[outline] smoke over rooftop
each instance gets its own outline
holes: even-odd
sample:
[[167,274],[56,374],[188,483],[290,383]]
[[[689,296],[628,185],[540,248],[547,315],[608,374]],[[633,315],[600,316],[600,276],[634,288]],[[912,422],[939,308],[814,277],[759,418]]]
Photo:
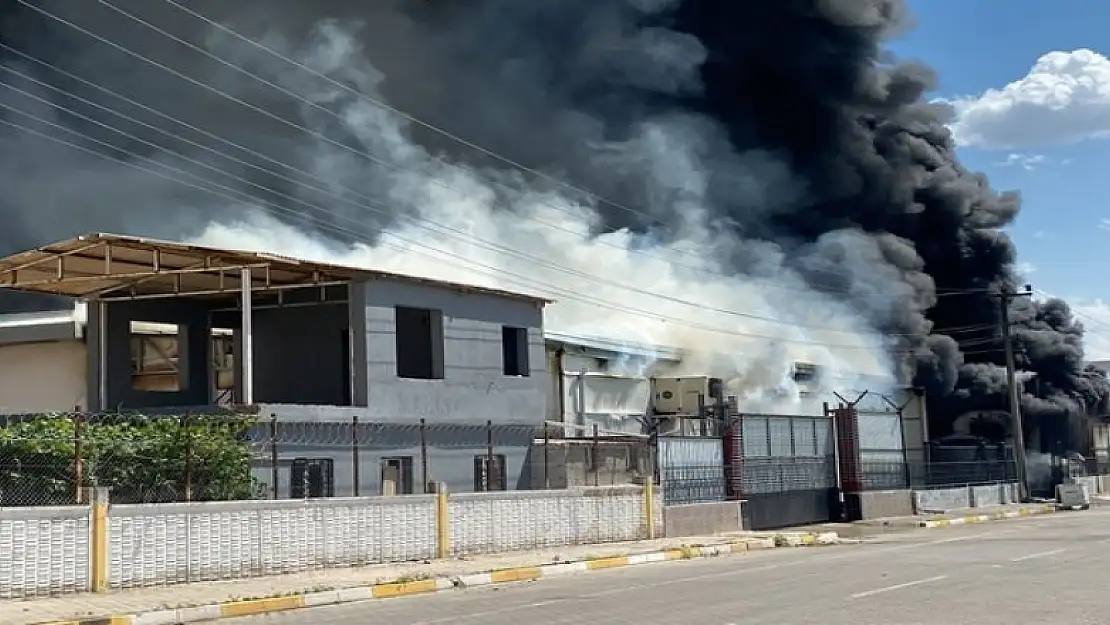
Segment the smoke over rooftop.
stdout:
[[[908,375],[942,401],[932,415],[1006,406],[998,383],[1002,355],[987,328],[997,322],[997,301],[979,291],[1014,285],[1015,249],[1003,231],[1021,206],[1015,193],[999,193],[956,160],[943,109],[922,99],[934,83],[928,67],[891,58],[882,43],[909,25],[899,0],[783,0],[775,3],[698,0],[382,0],[372,3],[288,0],[279,12],[260,0],[194,0],[177,6],[163,0],[112,0],[103,3],[27,0],[87,32],[72,28],[15,0],[0,3],[1,55],[0,119],[83,146],[90,154],[2,125],[0,139],[8,158],[0,167],[3,254],[89,229],[195,239],[543,293],[559,300],[548,321],[556,329],[727,354],[735,387],[762,387],[795,359],[811,360],[840,375]],[[1083,371],[1082,331],[1061,301],[1018,303],[1014,312],[1021,369],[1034,373],[1025,403],[1033,415],[1059,416],[1107,396],[1106,379]],[[97,153],[162,173],[163,177],[96,157]],[[260,42],[286,59],[243,41],[234,32]]]

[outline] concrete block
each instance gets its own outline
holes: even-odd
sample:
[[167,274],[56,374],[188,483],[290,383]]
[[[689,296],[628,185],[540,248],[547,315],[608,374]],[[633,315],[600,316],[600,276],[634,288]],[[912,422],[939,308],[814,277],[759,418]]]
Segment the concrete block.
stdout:
[[971,492],[966,486],[956,488],[947,488],[913,491],[914,510],[918,514],[949,510],[971,508]]
[[914,502],[912,490],[884,490],[858,493],[861,517],[862,520],[902,516],[908,516],[914,514]]
[[990,485],[970,486],[970,501],[971,507],[988,507],[1001,505],[1006,502],[1006,498],[1003,492],[1003,485],[995,484]]
[[672,537],[710,535],[723,532],[743,530],[742,503],[737,501],[727,501],[725,502],[712,502],[665,506],[664,512],[664,528],[665,536]]

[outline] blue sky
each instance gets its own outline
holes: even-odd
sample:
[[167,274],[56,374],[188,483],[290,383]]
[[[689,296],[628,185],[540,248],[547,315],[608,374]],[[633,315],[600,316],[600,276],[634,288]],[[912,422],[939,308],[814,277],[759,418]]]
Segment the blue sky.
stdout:
[[[939,73],[937,97],[955,102],[957,113],[955,128],[964,165],[987,174],[995,188],[1021,190],[1024,209],[1011,231],[1019,251],[1019,259],[1035,288],[1069,299],[1092,335],[1087,346],[1093,357],[1110,357],[1110,304],[1110,285],[1102,280],[1110,229],[1110,187],[1110,111],[1110,62],[1102,55],[1110,53],[1110,2],[1095,0],[1062,0],[1017,3],[1012,0],[910,0],[917,26],[890,46],[900,57],[921,59]],[[1052,52],[1060,53],[1035,68],[1040,58]]]

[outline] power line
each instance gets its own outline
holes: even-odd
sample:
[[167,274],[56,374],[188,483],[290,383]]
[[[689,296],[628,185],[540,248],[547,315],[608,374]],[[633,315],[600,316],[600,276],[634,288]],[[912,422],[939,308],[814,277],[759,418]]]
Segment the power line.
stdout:
[[[520,170],[543,178],[569,189],[650,220],[659,225],[667,225],[652,215],[615,202],[523,165],[426,122],[404,111],[357,90],[210,19],[199,13],[170,0],[163,0],[182,11],[219,29],[360,99],[438,133]],[[158,34],[216,62],[334,118],[343,123],[344,119],[332,109],[263,77],[168,31],[106,0],[99,0],[100,4]],[[182,74],[110,40],[98,39],[134,57],[227,99],[284,124],[293,126],[305,133],[354,153],[378,165],[398,171],[406,171],[405,167],[335,141],[302,125],[250,104],[207,84]],[[646,250],[626,248],[538,218],[531,215],[520,215],[525,219],[622,252],[652,257],[658,256]],[[734,275],[700,266],[686,265],[667,258],[668,263],[691,271],[733,279]],[[511,193],[518,191],[511,186],[481,174],[478,170],[468,168],[467,172],[485,183]],[[807,279],[807,283],[826,292],[852,293],[851,289],[825,284]],[[537,203],[575,217],[575,211],[537,197]],[[98,36],[44,10],[36,9],[42,14],[57,20],[90,36]],[[465,197],[471,196],[439,178],[432,178],[432,182]],[[765,283],[765,287],[808,293],[808,290],[783,284]],[[674,253],[703,261],[703,255],[676,247]]]
[[[68,21],[39,8],[28,4],[22,0],[18,0],[22,4],[47,16],[82,32],[100,41],[156,66],[177,76],[195,85],[205,88],[218,94],[238,102],[262,114],[291,125],[311,134],[317,134],[302,126],[298,125],[272,113],[244,102],[226,94],[201,82],[187,76],[149,59],[122,46],[114,42],[108,40]],[[698,307],[704,309],[706,309],[724,314],[730,314],[740,316],[747,318],[776,323],[787,323],[780,320],[737,312],[721,309],[716,309],[708,308],[704,306],[676,298],[668,298],[672,301]],[[115,128],[101,124],[85,116],[84,118],[100,125],[114,131],[138,140],[162,150],[199,165],[215,171],[223,175],[228,175],[228,174],[198,161],[185,157],[179,153],[176,153],[161,146],[158,146],[137,138],[133,135],[129,135]],[[769,337],[755,334],[745,333],[733,333],[735,334],[757,338],[764,338],[772,340],[784,340],[788,342],[799,342],[809,344],[813,344],[822,345],[830,347],[838,347],[834,344],[830,344],[814,341],[800,341],[796,339],[783,339],[780,337]],[[302,201],[298,198],[282,194],[281,193],[267,187],[251,183],[240,178],[237,179],[241,181],[271,193],[274,193],[278,195],[283,195],[289,199],[299,202],[308,206],[314,206]],[[256,76],[254,77],[271,86],[282,90],[290,95],[315,106],[319,107],[319,105],[299,96],[299,95],[284,89]],[[823,328],[819,326],[807,326],[803,324],[787,324],[797,328],[805,328],[825,330],[838,332],[853,333],[850,331],[835,328]],[[578,275],[585,277],[589,279],[600,280],[598,277],[591,274],[587,274],[583,272],[574,272]],[[664,299],[668,299],[667,297],[660,294],[638,290],[639,292],[656,297],[663,297]],[[286,178],[297,184],[320,191],[319,189],[310,185],[306,185],[302,182]],[[651,318],[662,319],[666,317],[655,313],[649,313],[645,315]],[[908,335],[888,334],[887,337],[908,336],[917,336],[915,335]],[[220,154],[226,158],[234,158],[216,150],[211,150],[219,154]],[[236,193],[243,193],[237,190],[226,187],[221,187]],[[276,176],[281,176],[274,172],[261,168],[264,171]],[[490,268],[494,271],[504,273],[509,273],[497,268]],[[209,184],[213,184],[210,180],[199,178],[198,179]],[[330,114],[335,115],[332,111],[326,109],[326,107],[320,107]],[[441,254],[445,253],[444,251],[433,248],[430,248]],[[68,113],[80,116],[81,115],[68,109]],[[621,287],[628,288],[615,282],[609,281],[610,284],[616,284]],[[347,147],[330,140],[328,141],[342,147]],[[326,209],[317,206],[316,208],[327,213]],[[841,347],[845,347],[860,348],[860,346],[838,346]],[[510,253],[514,252],[518,255],[523,254],[512,250],[508,250]],[[131,117],[130,120],[139,123],[143,123]],[[17,90],[31,97],[36,97],[21,91]],[[705,328],[715,332],[716,328]],[[627,308],[617,308],[620,310],[631,310]],[[108,146],[112,149],[119,149],[114,146]],[[489,248],[489,244],[482,243],[483,245]],[[120,115],[125,118],[129,117],[117,113],[115,114]],[[549,267],[554,267],[558,269],[558,267],[549,264]],[[189,174],[180,170],[176,170],[182,173]],[[186,45],[192,45],[182,40]],[[37,120],[41,122],[48,123],[40,119]],[[171,133],[166,133],[170,136],[175,136]],[[624,248],[617,248],[627,252]],[[246,165],[245,161],[238,160]],[[63,106],[61,110],[67,110]],[[167,33],[163,34],[173,37]],[[277,207],[271,203],[267,203],[273,206]],[[679,320],[682,321],[688,322],[688,320]],[[85,138],[90,138],[86,134]],[[321,138],[328,139],[320,135]],[[546,261],[536,261],[541,263]],[[98,107],[103,109],[106,107]],[[228,62],[222,61],[226,64]],[[228,176],[233,178],[235,176]],[[6,48],[9,46],[3,46]],[[61,129],[69,131],[63,128]],[[198,145],[193,142],[194,145]],[[778,286],[782,285],[774,285]],[[669,318],[673,319],[677,318]]]
[[[856,335],[854,331],[831,327],[797,323],[727,309],[708,306],[680,298],[649,291],[580,271],[555,265],[537,257],[489,244],[482,240],[467,236],[464,232],[445,226],[440,226],[445,230],[489,250],[512,255],[533,262],[542,267],[556,270],[613,287],[720,314],[802,328]],[[154,143],[61,105],[18,88],[8,83],[0,81],[0,85],[63,112],[147,146],[177,157],[187,162],[255,188],[284,198],[327,215],[333,215],[323,207],[230,173],[176,151]],[[119,117],[159,132],[249,167],[254,167],[295,184],[304,184],[296,180],[257,166],[163,130],[124,114],[57,88],[43,84],[49,88]],[[310,185],[304,186],[374,212],[388,215],[386,211],[368,204],[356,203],[334,192]],[[43,123],[58,126],[13,107],[0,103],[0,107],[19,113]],[[18,71],[0,66],[3,70],[27,77]],[[916,336],[907,334],[889,334],[885,336]],[[432,230],[440,235],[444,232]]]
[[[717,327],[698,322],[626,306],[614,305],[604,301],[586,297],[548,285],[537,285],[542,289],[552,291],[569,300],[573,300],[623,313],[632,313],[645,318],[674,323],[716,334],[786,343],[809,345],[833,349],[884,352],[892,355],[918,353],[912,350],[902,351],[886,351],[880,346],[841,344],[744,332]],[[183,181],[158,171],[108,155],[78,144],[34,130],[8,120],[0,119],[0,124],[70,147],[77,150],[173,181],[216,196],[238,202],[245,200],[200,185]],[[161,167],[189,176],[196,177],[188,172],[158,162],[135,153],[101,141],[79,132],[36,118],[41,122],[83,138],[115,152],[140,160],[147,160]],[[350,236],[365,236],[357,232],[314,220],[294,211],[290,211],[294,218],[316,224],[323,229],[346,234]],[[285,207],[253,197],[229,187],[201,179],[205,183],[236,193],[247,196],[249,202],[280,211],[289,211]],[[494,267],[487,266],[474,262],[473,264],[510,277],[508,281],[536,288],[536,283],[526,277]],[[466,262],[473,262],[460,255],[434,248],[428,248],[438,254]],[[404,252],[408,251],[383,241],[383,246]],[[411,244],[421,247],[430,247],[409,240]],[[407,240],[397,235],[390,235],[402,241]],[[433,253],[432,258],[440,259]]]
[[[405,167],[330,138],[303,125],[290,120],[182,73],[54,14],[41,8],[30,5],[24,0],[15,0],[49,18],[55,20],[101,42],[203,89],[289,127],[293,128],[383,167],[399,171],[406,171]],[[102,2],[105,6],[159,34],[294,99],[343,122],[343,118],[327,107],[226,60],[145,20],[107,2]],[[468,173],[488,184],[509,192],[517,192],[511,186],[482,176],[475,170],[469,168]],[[589,238],[577,231],[544,221],[532,216],[526,218],[551,228],[584,238]],[[430,182],[452,191],[463,197],[472,197],[440,178],[429,178]],[[625,252],[651,256],[646,250],[630,250],[599,239],[592,239],[596,243]],[[730,277],[725,273],[705,268],[685,265],[668,261],[692,271]],[[537,197],[537,202],[554,210],[574,215],[573,211]],[[692,252],[678,248],[675,253],[700,260],[703,258]],[[771,285],[777,288],[788,288],[783,285]]]
[[[754,314],[709,306],[680,298],[636,288],[617,281],[607,280],[593,274],[560,266],[516,250],[471,237],[459,230],[440,224],[433,224],[438,228],[442,228],[484,248],[530,260],[538,265],[618,288],[715,313],[796,327],[849,334],[859,334],[853,331],[830,327],[795,323]],[[14,69],[0,67],[35,83],[71,98],[175,139],[246,166],[333,197],[341,201],[387,216],[393,216],[389,211],[377,206],[356,202],[333,191],[311,185],[227,154],[152,125],[107,107],[30,77]],[[261,190],[280,195],[309,207],[304,201],[242,178],[235,177],[204,163],[135,136],[5,83],[0,83],[15,91],[99,126],[121,134],[131,139],[164,151],[222,175],[226,175]],[[320,179],[305,171],[280,162],[255,151],[248,150],[253,154],[311,178]],[[240,149],[246,148],[191,125],[185,126]],[[40,64],[50,65],[1,43],[2,47]],[[374,198],[350,189],[351,194],[359,195],[371,202]],[[91,82],[81,80],[113,95],[119,95]],[[124,99],[153,112],[158,112],[130,99]],[[885,336],[896,337],[917,335],[892,333]],[[418,222],[435,223],[404,216],[404,218]],[[323,207],[315,206],[317,210],[328,212]],[[184,123],[170,117],[176,123]]]
[[[465,139],[389,104],[359,91],[240,33],[172,0],[162,0],[168,4],[255,48],[296,67],[362,100],[399,116],[426,129],[430,130],[489,157],[568,189],[596,199],[608,205],[649,220],[658,225],[665,225],[662,221],[650,214],[616,202],[525,165]],[[105,0],[99,0],[102,4],[132,18],[137,19]]]

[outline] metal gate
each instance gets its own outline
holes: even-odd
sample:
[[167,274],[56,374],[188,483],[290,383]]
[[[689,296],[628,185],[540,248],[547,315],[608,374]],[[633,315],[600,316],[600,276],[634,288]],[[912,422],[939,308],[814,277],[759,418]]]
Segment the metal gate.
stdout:
[[744,500],[745,527],[756,530],[769,529],[831,521],[837,517],[839,510],[832,426],[828,417],[784,415],[742,414],[732,419],[725,440],[729,497]]

